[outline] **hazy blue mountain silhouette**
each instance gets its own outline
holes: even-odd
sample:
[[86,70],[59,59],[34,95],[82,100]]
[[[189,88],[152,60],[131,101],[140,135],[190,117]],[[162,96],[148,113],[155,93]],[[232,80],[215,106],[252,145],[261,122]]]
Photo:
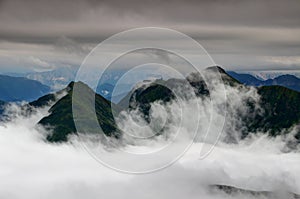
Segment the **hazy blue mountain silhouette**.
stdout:
[[50,92],[50,88],[47,86],[37,81],[28,79],[23,77],[13,77],[5,75],[0,75],[0,100],[8,102],[25,101],[31,101],[36,99]]
[[300,92],[300,79],[293,75],[288,75],[290,74],[279,76],[273,79],[269,79],[264,81],[262,80],[260,80],[249,74],[241,74],[231,71],[226,72],[232,77],[236,79],[242,83],[249,86],[264,86],[277,85],[285,87]]

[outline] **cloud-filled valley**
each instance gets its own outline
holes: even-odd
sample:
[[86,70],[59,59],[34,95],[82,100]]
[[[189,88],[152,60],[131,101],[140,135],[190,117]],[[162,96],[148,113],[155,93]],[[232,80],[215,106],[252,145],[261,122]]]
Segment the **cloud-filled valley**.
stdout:
[[[121,173],[104,166],[91,157],[82,145],[82,141],[75,136],[69,142],[57,144],[45,142],[47,131],[36,125],[41,118],[47,115],[48,107],[38,109],[30,115],[22,116],[20,108],[14,105],[9,107],[11,113],[15,113],[15,119],[4,123],[0,127],[0,172],[0,197],[5,199],[24,198],[59,198],[63,199],[72,198],[185,198],[242,198],[295,198],[294,194],[300,194],[300,160],[298,148],[286,150],[287,138],[282,136],[272,137],[258,133],[249,135],[246,139],[241,140],[239,133],[239,114],[249,114],[244,101],[249,98],[256,100],[260,98],[255,89],[236,89],[227,87],[228,101],[228,117],[225,130],[222,135],[220,140],[211,152],[204,158],[200,158],[200,151],[204,144],[209,146],[214,143],[203,143],[201,136],[178,161],[166,168],[150,174],[140,175]],[[123,138],[126,143],[123,150],[146,151],[160,144],[164,144],[165,140],[157,137],[149,141],[137,142]],[[240,191],[229,193],[215,187],[215,185],[226,185],[250,191]],[[132,124],[138,120],[128,120],[129,114],[122,129],[142,132]],[[162,104],[153,105],[154,117],[165,117]],[[173,101],[163,107],[169,106],[169,110],[174,113],[178,111],[179,106]],[[201,99],[203,113],[213,111],[204,99]],[[116,151],[102,150],[103,155],[119,158]],[[237,142],[227,142],[225,137],[230,134],[236,136]],[[182,105],[192,110],[196,108],[188,106],[195,105],[186,101]],[[204,127],[209,123],[204,116],[200,125]],[[190,123],[184,123],[185,134],[189,135],[188,131]],[[170,133],[177,126],[175,117],[175,123],[171,123]],[[130,162],[129,164],[138,166],[139,162]],[[269,191],[273,193],[264,194],[260,191]],[[164,159],[169,157],[161,156],[159,158]],[[250,190],[259,192],[254,194]],[[201,100],[197,98],[193,100]]]

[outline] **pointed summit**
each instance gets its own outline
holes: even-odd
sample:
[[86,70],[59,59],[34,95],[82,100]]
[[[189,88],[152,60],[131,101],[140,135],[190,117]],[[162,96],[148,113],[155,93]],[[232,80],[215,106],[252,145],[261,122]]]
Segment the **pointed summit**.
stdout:
[[219,66],[215,65],[217,66],[213,66],[206,68],[207,71],[218,72],[221,74],[227,74],[223,68]]
[[[94,93],[94,91],[82,82],[72,82],[63,90],[67,90],[67,94],[55,103],[49,110],[50,114],[46,117],[42,118],[38,123],[43,126],[51,132],[47,137],[47,140],[51,142],[63,142],[68,140],[68,136],[77,132],[74,121],[72,106],[72,97],[74,86],[78,86],[80,92],[82,92],[82,98],[78,100],[78,104],[84,111],[82,117],[87,118],[94,111],[93,108],[85,107],[86,103],[92,103],[91,98],[87,97],[95,94],[95,109],[98,122],[106,136],[119,137],[120,133],[115,122],[112,111],[114,111],[112,107],[116,106],[104,98],[100,95]],[[96,130],[91,128],[92,129],[87,129],[92,133],[97,133]]]

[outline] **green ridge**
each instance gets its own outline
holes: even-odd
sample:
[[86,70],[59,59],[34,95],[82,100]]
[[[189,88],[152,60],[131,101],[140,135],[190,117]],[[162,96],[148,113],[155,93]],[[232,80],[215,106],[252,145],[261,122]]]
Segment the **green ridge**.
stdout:
[[[254,116],[243,118],[247,132],[255,132],[259,130],[266,132],[270,132],[272,136],[276,135],[286,128],[288,128],[300,122],[300,93],[280,86],[264,86],[258,88],[258,92],[261,96],[261,106],[265,111],[262,113],[254,112]],[[174,98],[174,92],[162,85],[167,85],[171,88],[182,84],[182,82],[186,80],[171,79],[166,81],[162,80],[157,80],[155,82],[131,92],[116,105],[110,102],[98,94],[95,95],[95,107],[97,118],[105,134],[109,136],[117,137],[121,137],[121,131],[118,129],[113,117],[113,113],[117,113],[121,108],[126,110],[126,101],[129,102],[129,108],[135,108],[140,107],[146,116],[149,115],[150,103],[159,100],[166,102]],[[82,89],[82,98],[75,101],[83,111],[83,118],[88,118],[93,112],[83,105],[92,102],[90,98],[84,96],[90,96],[95,93],[86,85],[80,82],[76,83],[72,82],[66,90],[68,94],[54,104],[49,111],[49,115],[43,119],[38,123],[52,129],[52,133],[46,138],[51,142],[58,142],[67,141],[68,135],[77,132],[74,124],[72,112],[72,93],[74,84],[79,85]],[[187,79],[194,88],[196,95],[201,96],[208,96],[209,92],[202,78],[190,78],[194,75],[190,75]],[[212,67],[207,70],[218,70],[220,73],[225,84],[232,86],[243,86],[240,82],[231,77],[220,67]],[[48,95],[31,104],[41,106],[54,97],[52,95]],[[94,128],[92,127],[88,130],[92,133]],[[300,140],[300,133],[295,137]],[[248,106],[252,107],[251,103],[250,101]]]
[[[47,140],[51,142],[60,142],[67,141],[69,135],[76,132],[72,111],[72,96],[74,84],[80,86],[83,96],[82,100],[90,100],[85,98],[86,94],[92,92],[95,96],[95,108],[98,121],[101,125],[101,127],[106,135],[109,136],[120,137],[120,131],[118,130],[112,115],[111,107],[111,103],[100,95],[96,94],[86,85],[80,82],[76,83],[73,82],[69,84],[67,94],[59,100],[51,107],[49,111],[50,115],[41,119],[39,123],[49,129],[52,129],[52,134],[48,135]],[[86,116],[92,112],[93,110],[85,109]],[[94,133],[95,129],[90,129],[91,133]],[[84,106],[84,103],[81,104]]]

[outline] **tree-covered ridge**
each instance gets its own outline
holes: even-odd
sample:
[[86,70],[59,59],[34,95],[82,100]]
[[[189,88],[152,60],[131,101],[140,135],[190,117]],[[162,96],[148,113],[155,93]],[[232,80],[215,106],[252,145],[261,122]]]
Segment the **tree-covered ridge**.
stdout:
[[[261,98],[259,104],[262,111],[255,110],[253,102],[247,102],[251,114],[245,115],[241,118],[243,129],[240,130],[244,137],[250,132],[260,132],[269,133],[272,137],[282,133],[288,133],[289,128],[300,123],[300,93],[296,91],[280,86],[263,86],[256,89]],[[163,80],[159,80],[159,84],[155,82],[145,88],[140,88],[129,94],[133,96],[129,101],[129,108],[134,108],[138,107],[146,116],[146,120],[149,113],[150,103],[159,100],[166,102],[174,98],[174,94],[166,87],[160,85],[164,84],[168,85],[168,80],[163,83]],[[228,75],[221,67],[211,67],[206,70],[213,72],[219,72],[225,85],[238,88],[242,87],[248,88],[243,85],[237,80]],[[199,75],[198,78],[191,78],[198,81],[188,81],[195,88],[195,92],[197,96],[209,95],[209,91],[202,78]],[[178,84],[181,80],[172,79],[172,85],[175,85],[174,81]],[[300,140],[300,131],[295,137]],[[123,100],[119,104],[123,106]],[[197,77],[196,73],[192,75]]]
[[[97,94],[86,85],[80,82],[76,83],[72,82],[66,89],[67,94],[54,104],[49,111],[50,114],[38,123],[51,129],[52,133],[46,138],[52,142],[56,142],[67,141],[69,135],[76,132],[72,110],[72,95],[74,83],[82,88],[82,98],[77,99],[76,102],[83,111],[83,118],[89,118],[93,111],[83,105],[92,102],[90,98],[84,96],[90,96],[95,95],[95,108],[98,121],[102,128],[105,134],[109,136],[120,137],[121,133],[116,124],[112,112],[117,113],[120,107],[124,110],[128,104],[130,108],[140,108],[145,115],[149,114],[150,104],[153,102],[159,100],[163,102],[167,102],[176,97],[171,89],[177,87],[188,81],[194,90],[197,96],[209,96],[209,91],[201,76],[192,74],[185,80],[176,79],[160,80],[144,85],[132,91],[117,105],[114,104]],[[284,130],[300,123],[300,93],[281,86],[264,86],[258,88],[258,93],[261,97],[260,101],[260,105],[263,110],[262,112],[257,112],[253,109],[254,113],[248,117],[241,118],[248,132],[268,132],[272,136],[277,135]],[[213,72],[219,71],[224,82],[227,86],[236,87],[245,87],[240,82],[229,76],[221,67],[212,67],[207,70]],[[33,103],[31,105],[43,104],[54,96],[48,95]],[[93,126],[88,130],[92,133],[95,131]],[[250,101],[249,105],[250,110],[253,105]],[[295,138],[300,138],[299,133]],[[185,92],[191,92],[189,89]]]
[[[39,123],[40,124],[51,130],[52,133],[48,135],[47,140],[51,142],[56,142],[67,141],[69,135],[76,132],[72,110],[72,97],[74,84],[81,87],[82,94],[82,107],[91,100],[87,98],[87,94],[91,93],[95,94],[95,108],[98,121],[102,128],[104,133],[109,136],[119,137],[119,131],[115,123],[111,110],[111,103],[100,95],[96,94],[86,85],[80,82],[75,83],[73,82],[68,85],[67,89],[67,94],[59,100],[50,108],[48,116],[43,118]],[[94,110],[85,109],[85,114],[89,114]],[[95,129],[90,129],[91,132],[95,131]]]
[[263,86],[258,88],[258,92],[262,98],[260,103],[264,111],[262,115],[257,115],[253,121],[249,126],[252,129],[260,129],[265,132],[269,131],[271,135],[276,135],[280,133],[284,129],[289,128],[294,125],[300,123],[300,93],[296,91],[280,86]]

